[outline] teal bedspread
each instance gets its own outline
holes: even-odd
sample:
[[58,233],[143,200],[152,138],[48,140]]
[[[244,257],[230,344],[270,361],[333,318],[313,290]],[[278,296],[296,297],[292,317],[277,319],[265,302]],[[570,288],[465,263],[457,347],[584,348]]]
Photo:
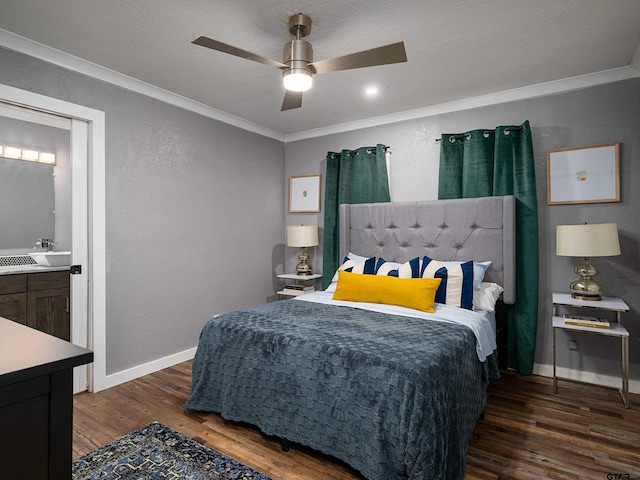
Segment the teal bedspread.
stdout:
[[498,373],[493,354],[484,364],[477,359],[474,334],[464,326],[372,312],[353,308],[296,301],[279,301],[223,315],[208,322],[203,328],[193,364],[192,393],[185,406],[186,411],[220,412],[224,419],[252,423],[266,433],[308,446],[345,461],[371,480],[390,480],[463,479],[468,444],[486,401],[486,387],[490,378]]

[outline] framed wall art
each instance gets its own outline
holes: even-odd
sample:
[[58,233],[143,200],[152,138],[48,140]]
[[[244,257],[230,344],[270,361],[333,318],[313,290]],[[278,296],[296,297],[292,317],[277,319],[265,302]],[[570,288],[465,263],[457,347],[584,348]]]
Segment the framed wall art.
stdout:
[[321,177],[318,173],[317,175],[299,176],[291,176],[289,188],[289,212],[296,213],[316,213],[320,212],[320,181]]
[[619,161],[619,143],[603,144],[556,149],[547,151],[547,205],[594,203],[620,202]]

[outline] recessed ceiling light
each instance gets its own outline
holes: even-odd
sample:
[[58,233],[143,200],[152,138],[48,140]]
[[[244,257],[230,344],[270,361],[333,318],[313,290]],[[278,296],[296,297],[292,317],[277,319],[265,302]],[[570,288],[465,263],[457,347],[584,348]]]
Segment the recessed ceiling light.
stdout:
[[368,95],[373,96],[371,95],[376,95],[379,91],[378,87],[372,86],[365,88],[365,93]]

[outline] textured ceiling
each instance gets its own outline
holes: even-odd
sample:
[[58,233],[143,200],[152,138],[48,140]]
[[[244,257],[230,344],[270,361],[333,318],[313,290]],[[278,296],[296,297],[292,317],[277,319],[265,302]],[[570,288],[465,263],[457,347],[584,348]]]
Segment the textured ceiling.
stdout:
[[[383,0],[300,0],[296,2],[276,0],[0,0],[0,28],[281,133],[290,134],[459,100],[586,74],[629,66],[640,43],[640,0],[432,0]],[[304,94],[303,108],[280,113],[284,93],[280,70],[190,44],[194,38],[204,35],[280,61],[284,44],[292,38],[287,30],[287,18],[298,11],[310,15],[313,21],[312,33],[306,39],[313,45],[315,61],[405,40],[408,63],[315,75],[313,88]],[[363,89],[371,84],[381,89],[377,97],[366,97]]]

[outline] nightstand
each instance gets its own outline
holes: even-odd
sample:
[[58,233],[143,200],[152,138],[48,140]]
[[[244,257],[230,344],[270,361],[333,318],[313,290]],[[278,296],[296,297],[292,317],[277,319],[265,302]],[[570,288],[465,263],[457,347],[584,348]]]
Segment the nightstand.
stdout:
[[[315,286],[315,281],[322,278],[322,274],[301,275],[293,274],[278,274],[277,278],[285,280],[293,280],[295,285],[303,285],[301,286],[311,285]],[[288,292],[283,289],[277,292],[278,295],[285,297],[293,297],[302,294],[309,292],[303,290],[299,293],[295,292]]]
[[[621,340],[621,373],[622,387],[619,391],[625,408],[630,408],[628,392],[629,388],[629,332],[621,323],[621,314],[628,311],[629,307],[622,299],[614,297],[604,297],[599,301],[585,301],[572,298],[570,294],[562,293],[552,293],[553,307],[552,313],[553,337],[553,384],[554,394],[558,391],[557,382],[558,378],[556,372],[556,333],[558,329],[574,330],[596,334],[617,337]],[[575,308],[616,312],[616,321],[610,323],[610,328],[601,328],[586,326],[565,324],[563,316],[558,316],[558,306],[563,306]],[[590,316],[596,316],[592,313],[585,312]]]

